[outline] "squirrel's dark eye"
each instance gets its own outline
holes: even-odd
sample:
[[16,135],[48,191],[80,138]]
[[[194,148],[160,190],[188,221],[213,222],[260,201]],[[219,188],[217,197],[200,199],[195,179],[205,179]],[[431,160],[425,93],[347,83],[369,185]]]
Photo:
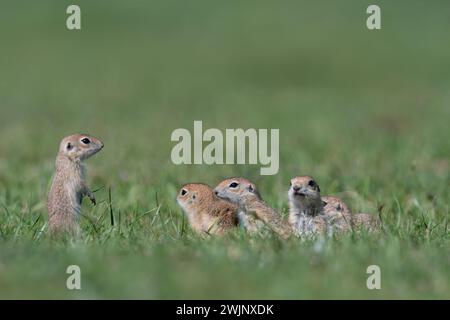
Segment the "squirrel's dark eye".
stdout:
[[234,182],[230,184],[229,187],[232,188],[236,188],[238,185],[238,183]]
[[183,196],[187,194],[187,191],[184,189],[182,189],[181,194]]
[[310,180],[308,183],[308,185],[314,189],[315,190],[319,192],[320,192],[320,188],[317,183],[313,180]]
[[90,139],[86,138],[84,138],[80,141],[85,144],[90,144],[91,143]]

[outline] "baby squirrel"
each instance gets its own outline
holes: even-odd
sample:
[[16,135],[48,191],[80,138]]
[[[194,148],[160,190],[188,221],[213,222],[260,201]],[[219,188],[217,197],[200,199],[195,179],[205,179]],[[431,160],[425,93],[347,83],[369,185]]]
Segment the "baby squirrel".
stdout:
[[[289,217],[289,221],[295,233],[308,235],[315,233],[338,231],[347,231],[351,230],[355,227],[364,227],[370,230],[377,224],[372,216],[367,214],[352,214],[345,203],[340,198],[329,196],[320,197],[320,187],[312,177],[306,176],[302,176],[291,179],[289,192],[288,192],[290,212]],[[316,225],[317,221],[320,224]]]
[[255,218],[262,221],[281,237],[285,239],[291,235],[291,231],[289,226],[283,219],[280,214],[263,201],[255,185],[245,178],[230,178],[232,179],[227,179],[218,184],[214,191],[217,196],[238,205],[241,213],[247,219],[246,223],[252,222]]
[[[258,219],[255,215],[247,214],[244,208],[238,205],[237,216],[240,225],[245,229],[247,233],[251,234],[255,234],[261,231],[264,227],[264,222]],[[215,192],[218,196],[217,187],[222,189],[230,185],[232,179],[226,179],[217,186]],[[255,194],[260,198],[259,192],[255,188]],[[239,177],[235,179],[240,179]]]
[[48,197],[47,205],[49,216],[49,229],[51,233],[64,232],[75,234],[78,230],[78,221],[81,208],[82,198],[87,195],[94,205],[96,204],[94,195],[87,185],[86,182],[84,161],[97,153],[104,148],[104,144],[98,139],[87,135],[79,134],[74,134],[63,139],[60,144],[55,166],[55,172]]
[[218,198],[214,193],[211,187],[205,184],[197,183],[191,183],[183,186],[180,191],[176,200],[187,216],[190,224],[193,230],[200,234],[209,234],[220,235],[233,228],[238,224],[237,218],[236,216],[237,206],[227,201]]
[[340,199],[340,198],[332,196],[321,196],[321,198],[324,203],[324,211],[327,215],[327,213],[333,214],[338,213],[349,214],[350,212],[349,208],[348,207],[345,202]]
[[360,230],[358,229],[364,228],[368,231],[375,231],[379,226],[379,220],[373,216],[369,214],[365,213],[352,213],[344,202],[340,199],[336,197],[332,196],[322,196],[322,200],[325,204],[324,208],[324,212],[335,225],[337,230],[348,231],[350,228]]

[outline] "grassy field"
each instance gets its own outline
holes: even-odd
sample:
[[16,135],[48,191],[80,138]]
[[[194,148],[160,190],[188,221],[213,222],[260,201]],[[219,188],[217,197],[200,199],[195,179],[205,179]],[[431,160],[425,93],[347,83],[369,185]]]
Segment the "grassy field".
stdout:
[[[76,1],[82,8],[82,31],[68,31],[65,27],[67,1],[9,1],[0,4],[0,298],[52,298],[224,299],[396,298],[450,299],[450,228],[449,224],[450,182],[450,55],[448,1],[376,1],[382,7],[382,31],[369,31],[365,26],[367,1],[256,1],[86,1]],[[265,200],[285,215],[287,211],[287,192],[292,175],[314,175],[324,194],[341,195],[353,209],[383,216],[384,232],[376,236],[362,235],[320,242],[281,241],[276,237],[248,236],[241,229],[222,239],[201,239],[192,232],[174,198],[182,183],[199,181],[214,185],[225,177],[243,175],[257,183]],[[202,120],[205,128],[280,128],[280,172],[273,176],[259,176],[259,165],[177,166],[170,161],[170,133],[177,128],[192,129],[194,120]],[[46,198],[60,138],[75,132],[87,132],[104,140],[105,149],[88,162],[89,186],[96,191],[98,205],[93,208],[87,200],[83,203],[82,238],[74,241],[50,241],[46,232]],[[67,265],[79,265],[82,272],[82,291],[66,290]],[[381,266],[382,290],[368,290],[366,268],[373,264]]]

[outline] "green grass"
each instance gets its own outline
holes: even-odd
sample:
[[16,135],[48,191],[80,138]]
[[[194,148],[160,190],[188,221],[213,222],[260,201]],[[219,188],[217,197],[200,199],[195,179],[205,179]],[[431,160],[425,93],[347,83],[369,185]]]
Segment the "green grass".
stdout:
[[[370,32],[365,27],[367,1],[289,1],[282,5],[276,2],[213,1],[132,1],[76,1],[82,8],[82,31],[72,32],[65,29],[67,1],[5,2],[0,5],[0,228],[0,298],[273,298],[371,298],[450,298],[449,211],[450,159],[450,82],[449,3],[445,1],[377,1],[382,7],[382,31]],[[222,239],[201,239],[192,233],[174,199],[181,184],[199,181],[214,185],[225,177],[243,175],[255,182],[270,205],[286,214],[289,178],[303,173],[315,176],[324,194],[340,194],[355,211],[377,214],[381,207],[385,232],[375,236],[365,235],[331,239],[322,244],[315,242],[281,241],[275,237],[250,237],[239,230]],[[177,128],[192,128],[194,120],[203,120],[204,128],[280,128],[280,172],[274,176],[259,176],[259,166],[174,166],[170,160],[170,133]],[[89,132],[105,141],[105,149],[88,162],[89,185],[96,190],[98,205],[83,204],[82,239],[52,242],[47,236],[45,202],[59,140],[72,132]],[[82,291],[69,291],[65,287],[67,265],[78,264],[82,271]],[[366,289],[366,268],[373,263],[381,267],[382,290]],[[111,226],[110,203],[115,223]]]

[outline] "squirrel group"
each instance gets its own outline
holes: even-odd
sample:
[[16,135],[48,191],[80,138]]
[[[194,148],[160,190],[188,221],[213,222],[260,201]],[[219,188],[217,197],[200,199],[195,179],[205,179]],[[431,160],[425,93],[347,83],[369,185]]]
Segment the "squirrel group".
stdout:
[[[319,184],[310,176],[299,176],[291,179],[288,193],[289,205],[289,215],[287,220],[263,200],[255,184],[244,178],[232,178],[221,181],[214,189],[204,183],[191,183],[183,185],[177,196],[177,202],[184,212],[192,229],[197,233],[203,235],[223,235],[228,231],[240,226],[251,234],[258,233],[265,225],[283,239],[293,236],[305,238],[317,235],[327,235],[364,229],[375,232],[379,226],[379,221],[371,215],[361,213],[353,214],[341,199],[331,196],[321,196]],[[93,192],[87,187],[84,162],[104,148],[103,142],[89,135],[75,134],[64,138],[61,142],[56,160],[55,171],[48,198],[47,206],[49,215],[48,224],[51,233],[63,233],[76,234],[79,228],[78,224],[83,196],[87,196],[95,206],[96,202]]]
[[368,231],[376,231],[379,226],[379,221],[371,215],[362,213],[352,214],[345,203],[340,198],[329,196],[321,196],[319,186],[311,176],[300,176],[291,179],[288,195],[289,201],[289,217],[287,221],[276,211],[265,202],[254,184],[245,178],[235,178],[227,179],[219,183],[215,189],[215,194],[219,197],[239,206],[239,210],[243,212],[246,219],[250,218],[260,220],[282,238],[286,239],[293,235],[303,238],[312,237],[316,235],[326,235],[364,229]]

